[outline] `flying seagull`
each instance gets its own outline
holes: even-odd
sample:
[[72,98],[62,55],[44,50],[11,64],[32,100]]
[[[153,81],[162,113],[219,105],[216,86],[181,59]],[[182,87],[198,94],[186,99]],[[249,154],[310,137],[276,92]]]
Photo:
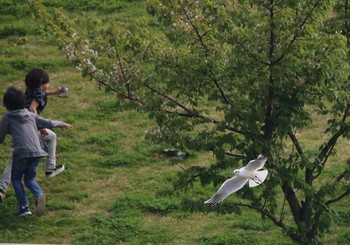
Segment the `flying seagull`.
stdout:
[[260,185],[266,179],[268,172],[267,170],[259,170],[263,168],[263,167],[267,159],[264,155],[260,154],[257,159],[249,161],[247,165],[239,169],[235,169],[233,172],[234,176],[226,180],[215,194],[211,198],[204,202],[206,204],[212,204],[214,205],[219,203],[228,196],[241,189],[249,181],[249,187],[254,187]]

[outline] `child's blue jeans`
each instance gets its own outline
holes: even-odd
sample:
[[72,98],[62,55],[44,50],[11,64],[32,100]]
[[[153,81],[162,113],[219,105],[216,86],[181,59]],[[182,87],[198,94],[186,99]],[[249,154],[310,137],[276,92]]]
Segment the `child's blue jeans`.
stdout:
[[11,181],[15,191],[16,197],[20,207],[25,207],[29,206],[29,202],[22,182],[22,176],[24,181],[25,186],[30,190],[36,199],[37,199],[40,194],[44,194],[42,190],[36,181],[35,178],[40,158],[36,157],[32,158],[24,158],[17,160],[13,160],[12,170],[11,175]]

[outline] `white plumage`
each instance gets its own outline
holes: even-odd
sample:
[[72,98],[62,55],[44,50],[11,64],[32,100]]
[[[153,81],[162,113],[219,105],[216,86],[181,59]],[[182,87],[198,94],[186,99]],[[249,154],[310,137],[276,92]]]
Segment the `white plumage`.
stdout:
[[233,171],[234,176],[231,178],[226,180],[215,194],[211,198],[204,202],[206,204],[217,204],[219,203],[228,196],[232,194],[242,188],[249,181],[249,187],[254,187],[260,185],[266,178],[269,171],[265,170],[257,171],[263,168],[265,163],[267,159],[264,155],[260,154],[257,159],[249,161],[247,165],[239,169]]

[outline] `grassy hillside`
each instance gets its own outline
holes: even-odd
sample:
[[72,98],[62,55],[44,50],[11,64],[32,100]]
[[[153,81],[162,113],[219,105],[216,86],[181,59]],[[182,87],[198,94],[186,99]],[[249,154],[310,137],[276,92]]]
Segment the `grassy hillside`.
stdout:
[[[206,190],[196,185],[187,192],[176,192],[172,195],[158,195],[172,187],[172,181],[183,166],[187,167],[196,164],[206,165],[215,160],[208,153],[192,154],[186,160],[155,158],[154,154],[166,146],[154,145],[144,139],[145,131],[154,125],[146,116],[133,111],[119,109],[112,93],[107,93],[97,88],[94,82],[83,78],[78,70],[66,60],[65,53],[57,48],[54,38],[45,30],[44,26],[33,19],[21,1],[0,0],[0,85],[1,95],[10,84],[24,89],[24,76],[31,67],[41,67],[47,70],[50,76],[50,87],[54,88],[60,85],[67,85],[69,89],[69,99],[51,97],[42,116],[67,121],[75,127],[71,130],[56,130],[58,137],[58,162],[66,165],[66,171],[61,175],[52,179],[45,179],[43,161],[41,162],[37,179],[47,195],[48,200],[46,216],[17,217],[13,215],[17,204],[12,186],[9,190],[4,202],[0,204],[0,243],[103,244],[292,244],[289,238],[284,236],[278,228],[268,220],[262,220],[259,215],[248,210],[242,210],[241,214],[222,213],[220,208],[206,209],[206,212],[195,212],[199,208],[194,206],[193,210],[183,209],[182,200],[191,200],[191,195],[201,196],[203,201],[216,191],[216,187],[209,186]],[[84,11],[95,11],[102,16],[117,15],[121,18],[127,18],[132,15],[144,13],[143,1],[52,1],[46,1],[56,7],[63,7],[67,10],[78,14]],[[349,225],[350,209],[344,204],[340,208],[340,217],[327,239],[328,244],[346,244],[350,239]],[[9,138],[0,148],[0,172],[4,170],[9,158]],[[29,194],[30,198],[32,208],[35,203]],[[4,108],[0,108],[1,115],[5,112]]]

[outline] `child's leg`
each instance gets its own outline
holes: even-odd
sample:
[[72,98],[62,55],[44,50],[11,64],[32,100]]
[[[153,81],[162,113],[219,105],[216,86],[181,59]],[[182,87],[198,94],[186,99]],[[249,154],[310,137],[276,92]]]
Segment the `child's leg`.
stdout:
[[52,130],[46,129],[44,130],[49,134],[47,135],[41,136],[41,139],[46,143],[48,150],[49,157],[46,160],[46,169],[55,169],[56,165],[56,140],[57,136],[56,135]]
[[0,184],[0,193],[1,191],[4,195],[7,191],[8,187],[11,182],[11,175],[12,163],[13,159],[12,152],[13,148],[11,148],[10,155],[10,160],[4,171],[2,177],[1,175]]
[[38,184],[35,179],[38,166],[40,159],[41,158],[29,158],[28,162],[27,167],[24,173],[24,182],[26,186],[32,193],[37,200],[38,196],[44,193]]
[[41,216],[45,213],[46,207],[46,198],[41,188],[38,184],[35,179],[40,158],[31,158],[25,173],[24,176],[24,182],[27,188],[31,191],[35,198],[36,202],[36,206],[35,213],[37,216]]
[[55,133],[51,130],[47,129],[44,130],[49,134],[41,137],[42,140],[46,143],[48,150],[49,157],[47,158],[46,163],[46,177],[51,178],[56,176],[61,173],[65,170],[65,166],[61,164],[56,164],[56,141],[57,137]]
[[15,191],[16,197],[20,208],[28,207],[29,203],[22,182],[22,176],[23,176],[25,172],[27,167],[27,163],[28,159],[24,158],[25,159],[15,160],[13,162],[11,174],[11,179],[13,187]]

